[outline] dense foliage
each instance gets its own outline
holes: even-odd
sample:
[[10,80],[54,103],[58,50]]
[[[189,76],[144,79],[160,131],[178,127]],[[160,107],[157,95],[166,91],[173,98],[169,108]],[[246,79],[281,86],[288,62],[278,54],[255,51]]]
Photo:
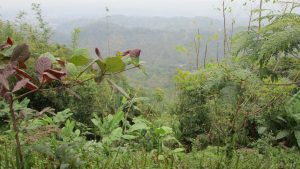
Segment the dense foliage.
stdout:
[[93,57],[89,49],[78,48],[78,41],[80,30],[76,28],[72,35],[72,47],[50,43],[51,29],[43,19],[39,4],[33,4],[33,9],[36,13],[38,26],[34,26],[21,22],[23,15],[18,16],[16,23],[0,20],[0,38],[3,42],[0,46],[0,168],[59,168],[63,169],[84,168],[251,168],[299,168],[300,126],[300,61],[299,57],[300,33],[300,16],[293,12],[268,15],[264,18],[269,19],[265,26],[253,27],[237,34],[230,44],[232,49],[227,53],[233,55],[216,62],[206,62],[204,67],[194,71],[178,70],[174,78],[176,91],[169,95],[162,89],[144,89],[129,85],[127,78],[121,74],[132,69],[136,69],[147,75],[140,58],[141,49],[128,50],[104,57],[99,49],[95,48]]

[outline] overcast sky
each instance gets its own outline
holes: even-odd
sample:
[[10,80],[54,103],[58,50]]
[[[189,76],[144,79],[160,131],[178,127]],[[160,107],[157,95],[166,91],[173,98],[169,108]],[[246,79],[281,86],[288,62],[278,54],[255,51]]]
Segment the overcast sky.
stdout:
[[[73,18],[84,17],[93,17],[97,18],[105,16],[105,7],[107,6],[110,10],[110,15],[118,15],[118,14],[130,16],[163,16],[165,17],[182,16],[192,17],[197,16],[206,16],[210,17],[217,18],[221,17],[221,13],[215,9],[221,5],[222,0],[0,0],[0,2],[3,1],[3,3],[0,3],[0,13],[2,18],[6,19],[13,18],[20,10],[30,13],[31,3],[34,2],[40,3],[44,14],[46,18],[56,18],[61,17],[66,18],[75,17]],[[239,6],[233,15],[246,17],[247,13],[243,12],[243,9]],[[239,2],[244,1],[242,0],[238,0]]]

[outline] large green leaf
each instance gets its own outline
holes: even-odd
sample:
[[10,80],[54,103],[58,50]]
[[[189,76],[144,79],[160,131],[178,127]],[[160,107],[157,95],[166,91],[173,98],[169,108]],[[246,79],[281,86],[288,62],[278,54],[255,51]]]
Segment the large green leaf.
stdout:
[[100,68],[102,72],[105,72],[106,70],[106,65],[104,61],[102,60],[97,60],[96,62]]
[[120,111],[118,113],[113,116],[113,118],[110,123],[110,127],[111,129],[117,127],[119,124],[124,118],[124,112]]
[[78,73],[77,67],[72,63],[67,63],[66,65],[66,69],[69,76],[76,76]]
[[105,68],[106,72],[113,73],[117,73],[125,70],[126,65],[125,64],[121,58],[122,57],[118,57],[118,56],[116,57],[110,57],[105,59]]
[[173,132],[172,129],[172,128],[164,126],[158,128],[156,128],[155,131],[156,134],[162,136],[169,134]]
[[172,151],[173,153],[177,153],[184,152],[186,150],[183,148],[177,148]]
[[123,135],[122,138],[128,140],[132,140],[138,137],[139,136],[129,135]]
[[289,101],[286,106],[286,109],[289,114],[300,114],[300,91],[298,91]]
[[89,58],[89,51],[86,49],[76,49],[73,53],[73,54],[70,59],[69,62],[70,62],[77,66],[82,66],[88,64],[90,59]]
[[277,140],[287,137],[290,133],[286,130],[283,130],[279,132],[276,137]]
[[122,129],[123,128],[119,127],[115,129],[109,134],[109,135],[103,138],[102,142],[105,143],[111,143],[111,142],[120,140],[123,134],[122,133]]
[[72,114],[70,109],[68,109],[70,108],[66,109],[62,111],[57,113],[53,118],[54,122],[57,123],[61,123],[67,120]]
[[0,53],[5,57],[11,57],[12,54],[17,45],[14,45],[10,47],[11,48],[6,49],[2,52]]
[[257,131],[258,133],[259,134],[263,134],[267,129],[267,127],[258,127]]
[[150,128],[144,123],[138,123],[133,125],[129,128],[128,132],[131,132],[139,130],[144,130],[145,129],[146,130]]

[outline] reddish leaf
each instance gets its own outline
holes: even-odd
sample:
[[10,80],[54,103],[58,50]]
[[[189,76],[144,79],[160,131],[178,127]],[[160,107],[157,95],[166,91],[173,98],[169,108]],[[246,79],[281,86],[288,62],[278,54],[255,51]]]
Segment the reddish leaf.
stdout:
[[33,90],[37,90],[38,88],[36,85],[29,81],[30,82],[26,83],[26,88],[31,91]]
[[51,60],[47,57],[41,57],[36,61],[35,66],[36,71],[40,74],[43,74],[44,71],[52,68],[52,64]]
[[14,49],[10,60],[11,60],[11,62],[15,61],[24,62],[29,59],[30,55],[29,46],[27,44],[23,43],[24,44],[21,44],[15,47]]
[[141,52],[141,50],[139,49],[135,49],[131,50],[128,50],[124,52],[123,51],[123,56],[125,56],[129,54],[130,57],[139,57]]
[[141,50],[139,49],[134,49],[132,50],[131,50],[129,54],[131,58],[132,57],[139,57],[141,52]]
[[0,72],[7,80],[7,78],[15,73],[15,71],[12,64],[8,64],[5,68],[0,70]]
[[9,36],[7,39],[7,44],[12,45],[13,45],[13,41]]
[[24,71],[20,69],[16,68],[14,68],[19,76],[30,79],[31,80],[33,80],[33,78],[28,74]]
[[44,84],[49,83],[54,80],[59,80],[59,79],[55,77],[55,76],[47,72],[44,72],[41,77],[40,80],[41,83]]
[[19,68],[26,69],[27,67],[25,63],[20,61],[18,61],[18,64]]
[[3,74],[0,74],[0,84],[7,90],[9,90],[9,83],[7,79],[6,80],[6,76],[5,78]]
[[123,52],[123,56],[125,56],[129,54],[130,52],[130,50],[126,50],[128,51]]
[[20,75],[16,74],[17,81],[18,80],[22,80],[23,79]]
[[11,103],[12,99],[12,94],[9,92],[5,92],[3,96],[6,101],[6,102]]
[[66,72],[64,72],[52,69],[49,69],[44,71],[47,72],[54,76],[58,79],[62,79],[60,78],[66,75]]
[[58,59],[57,58],[57,63],[63,67],[65,67],[65,61]]
[[26,86],[26,85],[29,81],[29,79],[25,78],[21,80],[16,83],[12,91],[13,92],[15,92]]
[[98,48],[95,48],[95,52],[97,56],[101,59],[102,59],[100,51]]
[[7,91],[4,87],[4,86],[0,84],[0,96],[4,97],[4,96]]
[[6,42],[0,45],[0,51],[2,51],[7,48],[13,46]]
[[[4,69],[0,69],[0,86],[2,86],[1,92],[4,92],[8,91],[10,87],[9,85],[9,81],[7,80],[13,73],[14,75],[15,69],[14,71],[13,66],[12,64],[8,64]],[[4,88],[5,90],[5,91],[3,90]],[[4,93],[0,94],[2,95]]]
[[4,86],[0,85],[0,96],[2,96],[7,102],[11,102],[12,100],[12,96],[10,92],[7,91],[9,90],[6,90]]

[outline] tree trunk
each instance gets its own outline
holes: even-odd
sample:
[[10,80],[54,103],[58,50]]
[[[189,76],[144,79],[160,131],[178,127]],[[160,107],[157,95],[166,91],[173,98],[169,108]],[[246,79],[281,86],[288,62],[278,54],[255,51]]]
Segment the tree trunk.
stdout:
[[261,27],[261,22],[262,12],[263,0],[260,0],[259,14],[259,19],[258,17],[259,20],[259,22],[258,25],[259,23],[258,27],[258,31],[260,31]]
[[204,68],[206,68],[206,62],[207,56],[208,44],[206,43],[205,51],[204,62]]
[[217,62],[219,65],[219,42],[217,42]]
[[223,23],[224,29],[223,27],[224,31],[224,40],[223,44],[224,42],[223,46],[224,50],[223,48],[224,56],[225,58],[226,56],[226,49],[227,37],[226,22],[225,6],[225,0],[223,0],[222,10],[223,12]]

